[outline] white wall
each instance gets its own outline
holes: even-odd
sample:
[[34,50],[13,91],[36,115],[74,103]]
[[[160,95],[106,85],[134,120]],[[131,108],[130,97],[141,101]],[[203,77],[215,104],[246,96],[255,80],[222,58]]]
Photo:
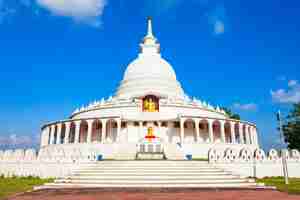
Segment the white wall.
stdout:
[[[282,159],[277,151],[273,149],[271,149],[267,156],[263,150],[257,149],[258,150],[242,149],[240,152],[230,148],[224,151],[213,149],[210,150],[209,155],[209,162],[216,167],[223,168],[236,174],[248,177],[256,177],[258,178],[283,176],[283,170]],[[289,177],[300,177],[300,153],[296,150],[292,150],[286,155],[288,170]]]

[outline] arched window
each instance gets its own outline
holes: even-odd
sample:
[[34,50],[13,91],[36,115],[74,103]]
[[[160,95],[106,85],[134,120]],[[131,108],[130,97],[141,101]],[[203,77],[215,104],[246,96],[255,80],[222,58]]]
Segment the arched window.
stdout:
[[148,95],[143,98],[143,112],[159,112],[159,98],[155,97],[157,96],[152,95]]

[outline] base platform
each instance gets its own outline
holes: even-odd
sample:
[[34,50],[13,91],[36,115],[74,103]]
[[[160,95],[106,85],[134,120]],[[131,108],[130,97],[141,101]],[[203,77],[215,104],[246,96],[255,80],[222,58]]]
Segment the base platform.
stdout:
[[246,189],[263,187],[263,185],[258,185],[254,179],[239,176],[215,167],[206,162],[196,161],[103,161],[92,164],[82,166],[72,172],[70,176],[61,179],[57,179],[54,183],[50,183],[34,188],[37,189],[49,189],[72,188],[221,188],[235,188],[237,189],[246,188]]

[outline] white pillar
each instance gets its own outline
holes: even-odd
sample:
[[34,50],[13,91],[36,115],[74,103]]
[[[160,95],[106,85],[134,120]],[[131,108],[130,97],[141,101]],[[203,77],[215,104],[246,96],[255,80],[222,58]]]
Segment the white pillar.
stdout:
[[57,125],[57,133],[56,144],[61,144],[61,138],[62,124],[60,123],[58,124]]
[[117,131],[116,142],[117,144],[120,140],[119,141],[121,129],[121,119],[118,119],[117,122]]
[[208,127],[209,137],[210,143],[213,143],[214,141],[213,126],[213,121],[215,120],[210,119],[206,120],[208,121]]
[[162,122],[158,121],[157,124],[158,122],[158,133],[159,131],[158,135],[161,139],[162,133],[161,128]]
[[65,122],[65,133],[64,144],[68,144],[69,143],[69,139],[71,124],[71,122]]
[[94,121],[92,118],[91,120],[87,120],[88,128],[87,139],[87,143],[92,143],[92,126]]
[[43,137],[44,142],[44,146],[45,146],[49,145],[50,141],[50,128],[48,125],[45,129],[45,135]]
[[55,144],[54,138],[55,140],[54,136],[55,132],[55,125],[51,125],[51,129],[50,138],[50,144]]
[[182,145],[184,142],[184,119],[181,118],[180,121],[180,141]]
[[141,120],[139,123],[139,136],[138,140],[142,138],[143,132],[143,123]]
[[257,133],[256,129],[257,131],[256,127],[253,127],[253,131],[254,143],[256,145],[258,145],[258,139]]
[[250,126],[246,125],[245,128],[245,134],[246,138],[245,142],[246,144],[250,144],[249,130],[248,127]]
[[51,130],[51,129],[49,125],[47,128],[47,139],[46,142],[48,146],[50,144]]
[[102,134],[101,139],[102,139],[101,143],[105,143],[106,139],[106,126],[107,120],[106,119],[102,119],[101,121],[102,125]]
[[41,147],[43,147],[49,145],[50,133],[50,127],[49,126],[45,127],[42,131],[41,136]]
[[254,126],[250,129],[252,130],[253,144],[254,145],[258,144],[256,142],[256,138],[255,127]]
[[249,126],[249,132],[250,144],[253,145],[254,143],[253,131],[252,126]]
[[199,126],[200,120],[198,119],[196,119],[194,120],[196,132],[196,142],[199,143],[200,141],[200,133]]
[[255,129],[254,126],[251,126],[251,127],[250,131],[251,129],[252,143],[253,145],[257,145],[256,144],[255,132],[254,129]]
[[165,135],[165,139],[166,143],[172,143],[172,137],[174,136],[170,135],[174,132],[172,130],[173,126],[171,126],[175,123],[174,122],[168,121],[167,124],[167,131]]
[[239,123],[239,132],[240,140],[240,144],[244,144],[245,143],[244,139],[243,130],[243,124],[241,123]]
[[255,143],[258,147],[259,144],[258,137],[258,132],[256,127],[254,127],[254,132],[253,130],[255,139]]
[[75,121],[75,139],[74,143],[76,144],[80,142],[79,139],[80,141],[80,129],[81,121]]
[[235,135],[236,137],[235,128],[235,122],[231,121],[230,123],[231,137],[231,143],[234,144],[236,143],[236,139]]
[[221,141],[224,143],[226,143],[225,130],[225,121],[224,120],[220,120],[220,129],[221,135],[220,133],[221,137]]

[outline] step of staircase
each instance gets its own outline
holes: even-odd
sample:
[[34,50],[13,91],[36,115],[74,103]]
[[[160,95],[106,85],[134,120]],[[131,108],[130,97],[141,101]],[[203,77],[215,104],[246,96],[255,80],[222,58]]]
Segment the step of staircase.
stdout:
[[194,161],[101,161],[101,162],[79,166],[78,169],[74,170],[70,176],[61,179],[57,179],[54,183],[50,183],[34,188],[37,189],[48,189],[71,188],[256,188],[257,185],[253,179],[239,176],[215,167],[206,162]]

